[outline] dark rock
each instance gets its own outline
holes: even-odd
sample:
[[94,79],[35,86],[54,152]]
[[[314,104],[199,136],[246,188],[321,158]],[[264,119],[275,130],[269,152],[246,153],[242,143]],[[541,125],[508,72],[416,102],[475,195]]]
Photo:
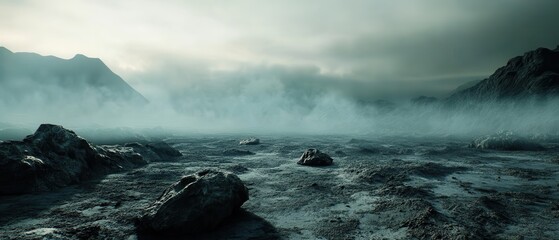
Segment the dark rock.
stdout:
[[125,147],[130,147],[136,152],[142,155],[147,161],[151,162],[170,161],[175,160],[179,157],[184,156],[179,151],[175,149],[165,142],[159,142],[144,144],[135,142],[133,143],[129,143],[125,144]]
[[245,139],[240,141],[239,144],[242,145],[256,145],[260,144],[260,140],[257,138],[248,138],[250,139]]
[[228,156],[239,156],[254,155],[254,153],[250,151],[246,150],[232,149],[228,149],[224,151],[223,150],[223,155]]
[[42,124],[34,134],[28,136],[22,141],[9,141],[0,143],[0,195],[17,194],[49,190],[79,182],[97,175],[146,164],[142,157],[128,148],[107,146],[99,147],[93,146],[70,130],[65,129],[61,126],[49,124]]
[[162,157],[179,157],[183,155],[177,150],[165,142],[156,142],[154,143],[150,143],[146,144],[146,147],[153,151],[157,154]]
[[300,158],[300,159],[297,163],[301,165],[316,166],[325,166],[333,164],[333,159],[328,155],[319,151],[318,149],[307,149]]
[[539,144],[528,139],[520,137],[516,135],[511,132],[504,131],[493,135],[484,136],[476,139],[468,146],[472,148],[487,149],[500,150],[511,151],[536,151],[545,150],[545,148]]
[[211,170],[204,170],[197,173],[183,177],[180,181],[167,188],[163,193],[151,206],[146,209],[146,213],[138,220],[138,228],[143,231],[166,235],[189,234],[206,232],[214,229],[227,218],[231,216],[244,202],[248,200],[248,190],[240,179],[235,174]]

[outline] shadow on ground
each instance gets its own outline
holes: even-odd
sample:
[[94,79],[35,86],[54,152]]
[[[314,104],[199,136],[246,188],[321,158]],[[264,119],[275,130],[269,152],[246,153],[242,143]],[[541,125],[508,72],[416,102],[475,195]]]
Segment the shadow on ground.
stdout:
[[251,239],[255,240],[260,239],[280,239],[280,235],[274,226],[265,219],[243,209],[241,209],[231,217],[228,219],[219,227],[213,232],[209,233],[193,235],[164,236],[141,232],[137,232],[137,240],[154,240],[163,238],[172,240],[187,239],[206,239],[210,240],[215,239]]

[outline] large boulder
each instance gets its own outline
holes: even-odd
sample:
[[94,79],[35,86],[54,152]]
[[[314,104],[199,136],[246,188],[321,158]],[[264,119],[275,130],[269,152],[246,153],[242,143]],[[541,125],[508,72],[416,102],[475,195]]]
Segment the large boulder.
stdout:
[[301,165],[316,166],[325,166],[333,164],[333,159],[327,154],[321,152],[317,149],[307,149],[300,158],[298,162],[297,163]]
[[142,165],[146,163],[140,155],[133,152],[130,148],[114,147],[97,147],[93,146],[70,130],[66,129],[61,126],[49,124],[42,124],[35,133],[26,137],[21,141],[8,141],[0,143],[0,195],[17,194],[49,190],[79,182],[97,175],[129,167]]
[[161,196],[150,206],[146,210],[145,214],[138,220],[138,226],[140,230],[166,235],[191,234],[206,232],[216,228],[221,223],[239,209],[244,202],[248,200],[248,190],[240,179],[235,174],[213,170],[205,170],[183,177],[182,179],[165,190]]
[[533,141],[516,135],[509,131],[504,131],[493,135],[484,136],[473,140],[473,142],[468,146],[472,148],[485,149],[501,150],[510,151],[535,151],[544,150],[545,148],[541,145]]

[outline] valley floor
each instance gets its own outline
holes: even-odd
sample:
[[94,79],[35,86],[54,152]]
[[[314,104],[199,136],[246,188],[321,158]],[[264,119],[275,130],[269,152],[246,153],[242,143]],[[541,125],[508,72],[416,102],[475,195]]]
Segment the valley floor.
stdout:
[[[158,239],[158,237],[139,234],[135,231],[134,219],[168,187],[182,176],[206,168],[218,168],[236,173],[249,188],[250,199],[243,205],[242,210],[213,233],[181,239],[348,239],[557,239],[559,232],[559,143],[544,144],[549,150],[534,152],[512,152],[471,149],[467,147],[468,141],[447,138],[431,139],[418,138],[352,139],[348,137],[261,137],[261,145],[238,145],[238,136],[202,136],[185,138],[175,138],[166,140],[185,155],[177,161],[152,163],[144,167],[120,173],[108,175],[103,178],[47,193],[0,197],[0,239]],[[334,165],[326,167],[312,167],[296,165],[298,158],[306,148],[317,148],[334,157]],[[254,155],[231,156],[229,149],[248,150]]]

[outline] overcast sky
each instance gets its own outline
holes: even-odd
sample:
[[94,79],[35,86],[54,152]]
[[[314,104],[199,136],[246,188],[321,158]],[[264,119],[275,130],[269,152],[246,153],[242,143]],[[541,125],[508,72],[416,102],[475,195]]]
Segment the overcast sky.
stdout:
[[115,72],[148,97],[166,91],[208,85],[207,81],[231,81],[258,76],[284,79],[294,87],[330,86],[359,99],[376,98],[381,92],[400,93],[405,96],[417,94],[440,94],[468,80],[486,77],[510,58],[537,47],[555,48],[559,43],[559,0],[430,0],[308,1],[283,0],[279,1],[242,0],[238,1],[195,1],[173,0],[163,1],[141,0],[128,1],[120,0],[73,1],[59,0],[44,1],[34,0],[0,0],[0,44],[15,52],[36,52],[40,54],[71,58],[77,53],[100,58]]

